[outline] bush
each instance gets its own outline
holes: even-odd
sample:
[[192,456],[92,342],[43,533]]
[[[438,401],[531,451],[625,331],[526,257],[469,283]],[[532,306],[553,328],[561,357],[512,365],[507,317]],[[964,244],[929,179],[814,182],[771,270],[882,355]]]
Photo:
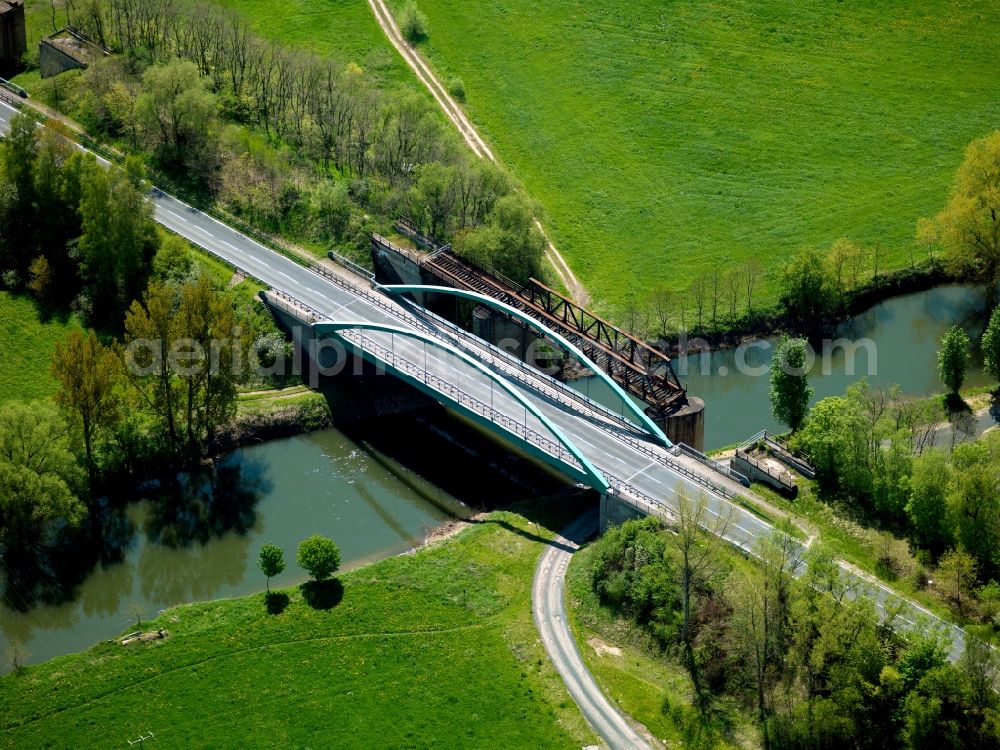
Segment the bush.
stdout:
[[329,538],[316,534],[302,541],[299,545],[297,553],[297,563],[317,581],[327,580],[340,566],[340,551],[336,544]]
[[417,43],[427,38],[427,20],[425,15],[418,8],[415,2],[412,0],[405,5],[402,15],[401,22],[401,29],[406,39],[412,43]]
[[466,93],[464,83],[462,79],[456,76],[450,79],[448,86],[448,90],[451,96],[461,101],[465,100]]
[[676,580],[677,571],[667,553],[667,539],[658,519],[650,518],[629,521],[610,529],[595,543],[591,573],[593,588],[603,603],[620,613],[633,617],[648,630],[661,646],[665,646],[675,638],[678,630],[680,603]]

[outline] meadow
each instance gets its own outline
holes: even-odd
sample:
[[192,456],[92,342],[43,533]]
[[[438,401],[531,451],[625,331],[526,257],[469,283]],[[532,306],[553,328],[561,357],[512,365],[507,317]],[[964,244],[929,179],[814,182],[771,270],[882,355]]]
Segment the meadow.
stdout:
[[[840,236],[881,248],[882,266],[903,266],[926,251],[913,245],[916,220],[940,209],[966,143],[1000,126],[996,40],[1000,5],[969,0],[845,1],[739,0],[723,3],[610,0],[606,2],[499,0],[486,4],[444,0],[419,0],[428,21],[429,38],[420,45],[445,81],[456,74],[464,80],[469,116],[544,207],[551,236],[595,298],[612,308],[661,284],[683,292],[693,279],[752,257],[773,270],[801,246],[827,247]],[[761,300],[774,301],[778,274],[769,274]]]
[[52,396],[57,391],[57,384],[51,373],[51,358],[57,341],[62,340],[71,327],[78,327],[79,323],[73,315],[48,317],[41,312],[35,302],[28,296],[12,294],[6,291],[0,291],[0,401],[45,399]]
[[220,5],[238,11],[248,20],[254,32],[260,36],[290,47],[299,47],[344,63],[355,63],[375,76],[382,83],[391,87],[398,86],[418,87],[416,80],[385,38],[365,0],[291,0],[278,6],[266,0],[216,0]]
[[590,744],[595,740],[546,657],[531,620],[529,584],[549,525],[558,525],[567,515],[566,509],[535,522],[513,512],[496,512],[451,539],[411,555],[395,557],[342,575],[327,601],[307,603],[300,588],[281,591],[270,615],[263,594],[173,608],[142,629],[166,628],[169,638],[128,648],[110,642],[0,678],[0,747],[117,746],[152,730],[158,748],[188,747],[566,747]]

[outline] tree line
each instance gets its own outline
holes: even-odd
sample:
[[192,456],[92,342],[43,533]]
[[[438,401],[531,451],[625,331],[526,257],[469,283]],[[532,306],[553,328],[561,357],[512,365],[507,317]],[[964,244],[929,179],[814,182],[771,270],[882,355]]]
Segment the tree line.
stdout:
[[424,94],[407,88],[385,89],[360,67],[265,41],[251,33],[245,17],[212,3],[181,0],[91,0],[68,6],[69,19],[91,37],[119,53],[96,63],[76,79],[72,73],[50,79],[42,92],[51,104],[71,112],[92,132],[144,152],[164,175],[212,199],[263,230],[285,233],[297,240],[364,250],[368,232],[400,215],[408,215],[422,231],[442,241],[451,240],[456,250],[521,281],[539,273],[544,244],[533,220],[537,208],[517,183],[498,166],[470,156]]
[[[710,720],[720,702],[735,699],[755,716],[764,748],[992,748],[1000,746],[1000,701],[994,691],[996,661],[988,646],[972,638],[959,665],[947,661],[947,644],[933,635],[910,631],[903,635],[882,621],[870,598],[852,596],[833,557],[817,543],[806,553],[807,573],[796,579],[787,572],[802,556],[799,545],[781,530],[756,545],[757,564],[749,568],[728,563],[717,539],[697,527],[705,501],[682,497],[681,510],[669,531],[655,518],[631,521],[612,529],[593,545],[589,579],[602,603],[640,626],[655,647],[680,659],[691,675],[698,716],[685,719],[696,746],[714,746]],[[664,710],[685,718],[668,697]]]

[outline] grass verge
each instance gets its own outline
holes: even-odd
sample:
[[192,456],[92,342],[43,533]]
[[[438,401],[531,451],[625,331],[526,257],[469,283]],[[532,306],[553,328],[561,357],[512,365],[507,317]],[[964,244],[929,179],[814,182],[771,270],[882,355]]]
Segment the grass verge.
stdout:
[[563,747],[586,744],[594,739],[550,664],[537,638],[530,612],[530,582],[548,527],[558,526],[564,513],[550,512],[540,527],[514,512],[495,512],[447,542],[344,574],[332,591],[327,610],[308,605],[300,588],[278,592],[270,615],[263,594],[173,608],[142,627],[170,631],[166,640],[126,647],[110,642],[0,678],[0,696],[5,709],[0,720],[0,747],[115,746],[142,732],[155,732],[158,747]]

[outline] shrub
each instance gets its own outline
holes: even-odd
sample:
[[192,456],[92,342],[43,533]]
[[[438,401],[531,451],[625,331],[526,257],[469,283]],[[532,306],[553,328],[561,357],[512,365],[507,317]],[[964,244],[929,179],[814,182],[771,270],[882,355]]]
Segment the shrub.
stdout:
[[462,79],[456,76],[450,79],[448,86],[448,90],[451,96],[461,101],[465,100],[466,93],[464,83]]
[[427,38],[427,20],[425,15],[418,8],[415,2],[411,0],[404,7],[401,20],[401,29],[406,39],[412,43],[417,43]]

